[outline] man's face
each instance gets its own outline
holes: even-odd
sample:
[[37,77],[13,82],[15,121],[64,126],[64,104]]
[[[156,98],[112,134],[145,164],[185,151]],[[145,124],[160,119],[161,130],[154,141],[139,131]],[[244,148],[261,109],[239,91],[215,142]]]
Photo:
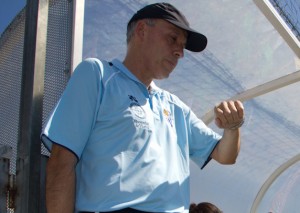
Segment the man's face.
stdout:
[[184,56],[184,50],[186,43],[187,31],[183,30],[168,22],[158,18],[155,22],[154,26],[146,25],[145,38],[144,44],[143,48],[145,48],[145,55],[147,62],[147,72],[151,73],[153,79],[160,79],[167,78],[177,65],[179,59]]

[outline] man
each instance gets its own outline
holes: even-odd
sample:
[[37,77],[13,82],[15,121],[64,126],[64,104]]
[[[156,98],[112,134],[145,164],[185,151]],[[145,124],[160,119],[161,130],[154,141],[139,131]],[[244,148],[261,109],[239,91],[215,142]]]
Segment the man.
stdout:
[[210,129],[177,97],[159,88],[153,83],[153,79],[163,79],[168,77],[184,54],[184,48],[198,53],[206,47],[207,41],[205,36],[191,29],[184,16],[170,4],[156,3],[145,7],[137,12],[128,23],[127,34],[127,53],[123,62],[116,59],[111,62],[95,59],[87,59],[77,67],[60,100],[49,119],[42,136],[43,142],[51,152],[47,167],[46,200],[48,213],[90,212],[189,212],[189,157],[202,168],[211,158],[223,164],[233,164],[238,154],[240,145],[240,130],[244,117],[243,105],[238,101],[223,102],[215,108],[215,121],[217,126],[225,130],[222,137]]

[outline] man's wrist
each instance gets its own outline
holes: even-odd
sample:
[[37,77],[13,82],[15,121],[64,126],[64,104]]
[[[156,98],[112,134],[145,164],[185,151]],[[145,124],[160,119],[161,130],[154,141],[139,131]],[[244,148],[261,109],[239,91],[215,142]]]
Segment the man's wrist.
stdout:
[[228,128],[228,129],[233,130],[235,130],[241,127],[244,123],[244,118],[243,118],[240,123],[237,124],[233,126]]

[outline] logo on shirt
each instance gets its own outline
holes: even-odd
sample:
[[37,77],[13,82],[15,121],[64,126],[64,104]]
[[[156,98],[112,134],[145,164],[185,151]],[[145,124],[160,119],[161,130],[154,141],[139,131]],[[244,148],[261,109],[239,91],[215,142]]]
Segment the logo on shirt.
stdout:
[[137,103],[134,102],[130,104],[131,111],[137,116],[137,117],[142,119],[146,117],[145,114],[145,113],[142,107]]
[[173,126],[173,122],[174,120],[172,115],[168,110],[164,109],[163,112],[164,115],[167,120],[171,126],[172,128]]
[[138,103],[138,101],[134,96],[130,95],[128,95],[129,99],[133,102]]
[[136,128],[141,129],[149,129],[149,123],[145,120],[146,116],[146,114],[144,110],[139,103],[136,97],[132,96],[133,95],[128,95],[129,98],[131,102],[129,106],[130,106],[130,109],[134,116],[133,117],[133,122]]

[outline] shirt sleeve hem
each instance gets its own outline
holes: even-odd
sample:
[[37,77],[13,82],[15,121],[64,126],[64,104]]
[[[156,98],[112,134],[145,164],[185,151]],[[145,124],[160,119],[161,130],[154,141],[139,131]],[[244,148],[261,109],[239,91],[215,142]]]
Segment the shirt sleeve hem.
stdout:
[[74,151],[67,147],[51,140],[49,137],[44,134],[42,134],[41,137],[42,142],[45,146],[47,150],[51,153],[52,144],[56,144],[63,147],[71,152],[76,156],[77,160],[78,161],[79,161],[79,157]]
[[201,169],[201,170],[211,161],[212,157],[211,156],[212,152],[213,152],[220,141],[221,140],[219,140],[214,147],[211,152],[209,156],[202,166]]

